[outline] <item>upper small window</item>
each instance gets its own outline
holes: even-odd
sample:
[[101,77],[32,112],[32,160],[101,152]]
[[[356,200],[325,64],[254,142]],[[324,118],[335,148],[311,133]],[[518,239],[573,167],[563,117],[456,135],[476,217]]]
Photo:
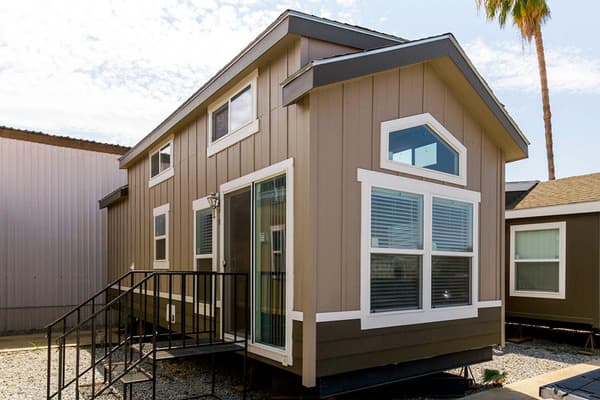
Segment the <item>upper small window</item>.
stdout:
[[172,153],[173,143],[172,140],[160,146],[150,153],[150,176],[149,187],[153,186],[173,176],[173,160]]
[[208,139],[207,155],[210,156],[228,147],[250,135],[258,131],[257,104],[257,72],[255,71],[218,100],[208,107],[209,134]]
[[466,148],[430,114],[426,113],[404,118],[383,122],[381,126],[381,167],[407,173],[464,185],[466,184]]

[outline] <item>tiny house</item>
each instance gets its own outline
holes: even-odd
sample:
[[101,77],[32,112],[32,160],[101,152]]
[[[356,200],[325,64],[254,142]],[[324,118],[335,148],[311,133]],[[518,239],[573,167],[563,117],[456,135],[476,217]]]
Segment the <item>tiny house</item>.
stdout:
[[[119,157],[127,151],[126,147],[0,126],[0,335],[40,329],[49,320],[69,310],[107,284],[106,236],[107,232],[107,212],[97,208],[97,199],[127,181],[126,173],[119,168]],[[84,307],[83,312],[90,313],[90,307]]]
[[531,322],[596,329],[600,328],[599,278],[600,260],[600,173],[570,177],[541,183],[533,182],[527,187],[512,184],[507,186],[507,199],[510,191],[522,190],[521,199],[511,208],[506,210],[506,319],[525,320]]
[[236,271],[250,277],[250,294],[245,300],[251,309],[249,355],[298,375],[305,387],[317,387],[323,397],[492,359],[492,347],[503,342],[504,244],[504,164],[527,157],[528,142],[450,33],[413,41],[293,11],[286,11],[226,66],[119,160],[128,175],[128,193],[119,190],[103,202],[109,213],[109,278],[115,279],[130,270]]

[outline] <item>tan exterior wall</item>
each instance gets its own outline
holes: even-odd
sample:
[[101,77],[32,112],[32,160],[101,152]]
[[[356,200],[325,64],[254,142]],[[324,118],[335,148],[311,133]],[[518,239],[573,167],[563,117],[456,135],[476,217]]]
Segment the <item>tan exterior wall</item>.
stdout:
[[126,182],[126,172],[118,168],[118,155],[73,147],[62,147],[63,141],[77,142],[70,139],[57,139],[49,135],[27,134],[35,139],[44,138],[48,143],[33,142],[28,136],[23,140],[0,137],[0,334],[15,331],[40,329],[74,307],[105,286],[107,262],[105,251],[107,229],[106,212],[98,208],[98,200]]
[[403,173],[380,169],[380,122],[428,111],[467,147],[467,189],[481,192],[479,251],[479,300],[497,300],[501,298],[501,243],[503,236],[504,159],[500,149],[488,138],[481,123],[462,105],[428,63],[401,68],[318,89],[311,93],[311,125],[314,129],[317,142],[317,238],[317,312],[355,311],[360,307],[360,186],[355,175],[358,167],[396,175]]

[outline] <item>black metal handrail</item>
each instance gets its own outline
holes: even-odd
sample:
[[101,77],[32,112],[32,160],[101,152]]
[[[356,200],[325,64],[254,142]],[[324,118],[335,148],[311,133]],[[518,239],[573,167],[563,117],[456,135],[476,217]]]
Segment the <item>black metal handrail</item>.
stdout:
[[[64,390],[75,384],[75,398],[79,400],[80,380],[91,371],[91,386],[92,398],[99,396],[117,381],[150,359],[152,366],[153,398],[155,398],[156,355],[157,351],[226,344],[242,344],[246,355],[249,326],[249,286],[247,274],[192,271],[134,271],[126,274],[99,292],[94,297],[105,294],[105,303],[98,309],[94,309],[89,316],[81,318],[81,309],[89,300],[48,326],[48,346],[47,399],[61,398]],[[227,296],[232,293],[233,339],[226,335],[222,317],[220,331],[217,322],[217,294],[221,295],[220,315],[225,315]],[[56,340],[58,344],[58,361],[56,391],[52,387],[52,363],[51,359],[52,329],[63,321],[63,331]],[[88,366],[81,368],[80,358],[81,336],[82,329],[91,325],[91,360]],[[71,335],[75,335],[76,347],[74,377],[66,379],[66,343]],[[243,335],[238,332],[238,288],[242,288],[243,304]],[[104,354],[97,357],[96,352],[98,346],[97,325],[100,318],[104,333],[103,342]],[[181,319],[177,325],[173,320],[170,309],[174,302],[179,302]],[[123,369],[113,377],[115,353],[121,351]],[[168,322],[160,324],[160,309],[161,299],[169,306],[165,314]],[[67,330],[63,319],[76,314],[77,324]],[[96,383],[96,368],[104,366],[102,385]],[[152,342],[152,350],[144,353],[144,345]],[[161,290],[161,277],[167,284],[166,292]],[[130,286],[125,288],[121,282],[130,277]],[[109,301],[109,289],[118,290]],[[152,318],[149,317],[149,303],[150,299],[152,303]],[[134,274],[142,274],[142,279],[136,282]],[[117,341],[113,343],[114,334],[113,329],[116,325]],[[187,321],[189,307],[191,307],[191,321]],[[157,340],[166,337],[165,343],[161,344]],[[174,280],[179,280],[179,284],[174,284]]]

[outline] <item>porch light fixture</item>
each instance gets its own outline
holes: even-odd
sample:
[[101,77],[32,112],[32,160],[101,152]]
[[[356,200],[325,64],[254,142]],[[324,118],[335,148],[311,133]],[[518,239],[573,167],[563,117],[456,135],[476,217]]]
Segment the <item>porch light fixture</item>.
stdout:
[[219,207],[219,202],[220,202],[218,193],[213,192],[209,194],[209,195],[207,198],[208,203],[211,209],[215,210],[216,209]]

